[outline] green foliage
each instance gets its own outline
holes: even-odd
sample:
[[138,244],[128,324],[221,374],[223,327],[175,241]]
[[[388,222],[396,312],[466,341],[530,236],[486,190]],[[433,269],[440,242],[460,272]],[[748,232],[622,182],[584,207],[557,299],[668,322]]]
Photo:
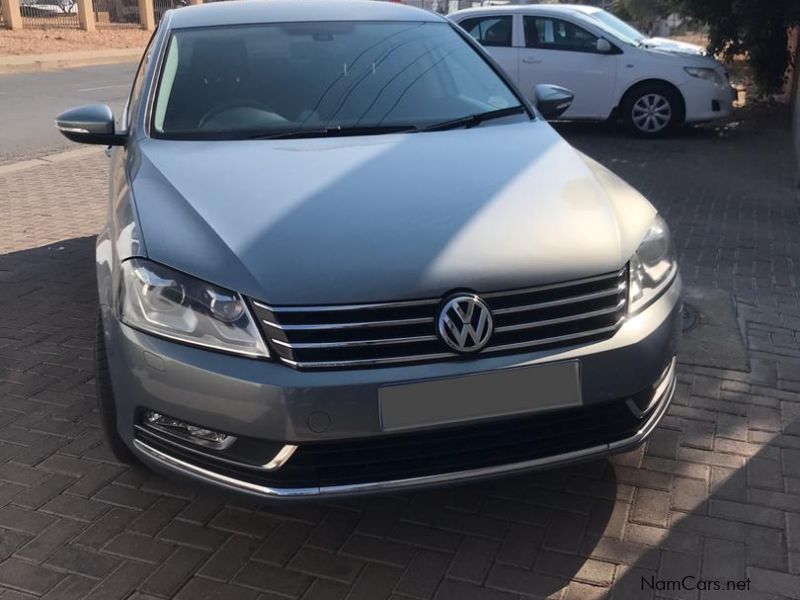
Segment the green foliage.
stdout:
[[657,19],[662,18],[667,16],[675,10],[675,0],[615,0],[612,6],[612,10],[621,18],[627,21],[634,23],[639,27],[646,30],[651,30]]
[[746,54],[753,71],[756,84],[763,93],[779,92],[783,88],[787,71],[792,59],[788,49],[788,36],[790,27],[800,23],[800,0],[672,0],[680,11],[709,24],[710,50],[715,53],[722,53],[728,57],[741,53]]

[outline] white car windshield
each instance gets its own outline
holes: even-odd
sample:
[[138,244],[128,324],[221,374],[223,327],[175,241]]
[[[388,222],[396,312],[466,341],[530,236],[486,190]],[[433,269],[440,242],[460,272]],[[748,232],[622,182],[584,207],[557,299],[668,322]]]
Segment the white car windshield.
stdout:
[[468,42],[447,23],[415,22],[305,22],[178,29],[172,34],[163,65],[153,111],[152,133],[155,137],[177,139],[232,139],[326,135],[365,134],[393,131],[414,131],[464,118],[484,116],[470,125],[492,118],[530,119],[516,94]]
[[613,34],[623,42],[636,46],[641,44],[648,36],[639,31],[632,26],[610,13],[603,10],[599,10],[588,14],[589,16],[599,22],[604,30]]

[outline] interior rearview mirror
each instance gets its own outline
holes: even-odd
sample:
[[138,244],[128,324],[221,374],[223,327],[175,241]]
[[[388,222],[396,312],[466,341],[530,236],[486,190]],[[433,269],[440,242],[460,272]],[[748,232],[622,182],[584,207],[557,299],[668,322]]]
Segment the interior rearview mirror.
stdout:
[[562,115],[571,106],[574,99],[574,94],[569,90],[560,86],[545,84],[539,84],[534,87],[532,91],[533,100],[537,108],[544,118],[548,120],[556,119]]
[[102,104],[88,104],[68,110],[58,115],[55,120],[56,127],[64,136],[72,141],[89,144],[116,145],[121,145],[125,143],[126,136],[115,132],[115,124],[113,114],[109,106]]
[[613,48],[610,42],[603,38],[599,38],[596,43],[597,52],[602,53],[610,53]]

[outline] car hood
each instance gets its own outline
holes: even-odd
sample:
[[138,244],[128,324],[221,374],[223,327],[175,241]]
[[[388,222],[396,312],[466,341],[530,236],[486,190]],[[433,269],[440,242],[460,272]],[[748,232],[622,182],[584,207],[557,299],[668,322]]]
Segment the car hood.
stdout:
[[647,39],[642,42],[645,48],[659,50],[676,54],[700,56],[707,56],[706,49],[698,45],[665,38],[660,38],[656,37]]
[[655,217],[652,206],[624,182],[568,145],[546,122],[535,121],[439,132],[316,139],[195,142],[147,139],[135,147],[131,180],[147,255],[153,260],[275,305],[346,303],[438,297],[454,289],[485,291],[512,289],[611,272],[624,266]]

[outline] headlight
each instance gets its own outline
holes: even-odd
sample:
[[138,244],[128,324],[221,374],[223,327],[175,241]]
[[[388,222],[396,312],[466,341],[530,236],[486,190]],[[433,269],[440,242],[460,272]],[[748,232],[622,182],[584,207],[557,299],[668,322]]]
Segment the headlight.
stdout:
[[684,71],[691,76],[697,78],[715,82],[716,83],[721,85],[725,83],[723,77],[718,73],[716,69],[711,68],[693,67],[685,67]]
[[657,216],[647,233],[644,239],[630,261],[629,312],[634,313],[639,312],[657,299],[669,286],[677,272],[677,262],[668,227],[663,218]]
[[190,344],[255,357],[268,357],[269,353],[257,327],[243,299],[238,293],[230,291],[144,259],[132,259],[122,263],[122,284],[121,319],[125,324],[145,332]]

